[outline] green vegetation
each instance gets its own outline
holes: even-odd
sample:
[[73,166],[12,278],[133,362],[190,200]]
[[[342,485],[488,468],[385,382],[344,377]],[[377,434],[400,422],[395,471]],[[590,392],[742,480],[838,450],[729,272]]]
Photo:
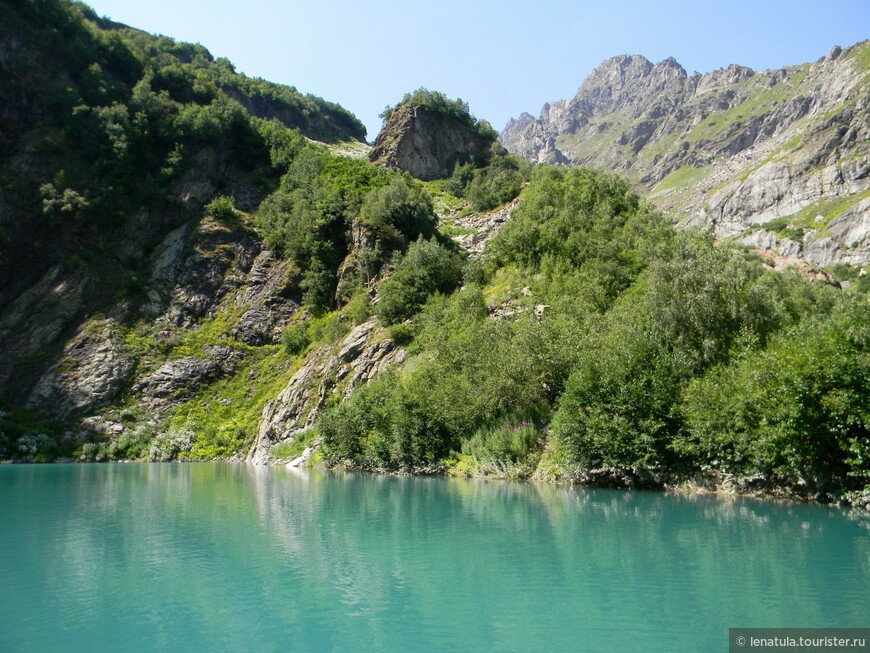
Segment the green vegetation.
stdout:
[[[99,284],[92,296],[141,296],[147,257],[172,228],[203,215],[230,222],[278,187],[279,179],[300,157],[309,162],[321,150],[306,139],[338,142],[348,139],[363,140],[365,131],[361,123],[344,109],[294,89],[239,75],[226,59],[215,59],[203,46],[152,35],[101,19],[85,5],[64,0],[24,0],[4,5],[4,28],[22,39],[4,63],[4,99],[16,107],[0,141],[0,152],[5,158],[25,151],[31,162],[14,176],[14,184],[4,186],[4,199],[20,219],[3,225],[0,277],[12,280],[6,290],[13,295],[53,266],[84,265],[98,272]],[[300,283],[313,305],[330,306],[335,288],[327,275],[336,271],[338,254],[328,250],[310,255]],[[336,187],[344,185],[341,171],[335,171]]]
[[849,284],[849,288],[861,293],[870,293],[870,277],[864,269],[846,264],[837,264],[832,267],[831,271],[837,280],[841,282],[845,282]]
[[445,185],[446,190],[454,196],[467,199],[474,210],[485,211],[495,208],[512,200],[518,196],[531,171],[531,165],[518,157],[509,154],[497,145],[493,145],[493,152],[487,165],[483,167],[475,167],[470,163],[456,164],[452,175]]
[[434,240],[425,241],[421,238],[412,244],[405,255],[396,259],[394,272],[381,286],[377,313],[383,323],[390,325],[412,317],[432,293],[448,293],[454,290],[462,279],[462,258],[458,253]]
[[864,42],[853,47],[848,53],[849,58],[853,60],[859,68],[861,70],[870,71],[870,43]]
[[310,446],[317,433],[316,429],[310,429],[301,433],[297,433],[294,437],[293,441],[284,441],[272,447],[270,454],[274,460],[292,460],[300,456],[306,448]]
[[[24,410],[0,412],[0,456],[37,461],[70,454],[81,460],[228,458],[251,447],[265,403],[279,394],[312,353],[333,351],[351,328],[376,315],[391,339],[407,349],[407,359],[341,400],[348,376],[310,380],[324,389],[317,427],[274,448],[276,458],[295,458],[314,437],[322,437],[325,463],[366,468],[569,478],[595,469],[648,470],[680,479],[706,474],[754,476],[816,496],[838,497],[870,482],[870,306],[867,294],[808,284],[795,273],[773,273],[754,258],[693,232],[677,232],[621,178],[582,168],[528,165],[494,145],[485,167],[459,162],[450,178],[427,185],[309,141],[362,137],[358,121],[335,105],[235,73],[229,61],[213,59],[204,48],[111,25],[83,6],[52,0],[25,0],[9,10],[8,21],[47,44],[40,60],[10,54],[10,71],[34,84],[43,158],[31,174],[4,172],[13,200],[34,210],[21,234],[52,245],[46,263],[101,258],[124,272],[94,295],[146,297],[138,264],[115,260],[134,214],[170,216],[160,228],[144,225],[141,247],[127,257],[147,260],[168,229],[188,220],[212,234],[263,239],[283,262],[280,292],[304,306],[285,329],[280,344],[249,345],[233,336],[246,310],[234,292],[191,327],[131,317],[120,327],[123,345],[142,375],[187,356],[216,361],[215,342],[229,353],[213,371],[171,392],[156,418],[129,396],[103,416],[124,428],[120,436],[94,435],[91,442],[65,441],[62,428]],[[480,258],[468,261],[439,228],[436,211],[492,210],[522,193],[523,201]],[[713,138],[791,96],[806,71],[797,68],[788,79],[696,127],[688,141]],[[765,227],[797,239],[866,198],[866,194],[814,205]],[[494,142],[496,133],[461,101],[421,88],[402,100],[453,116]],[[686,187],[708,171],[683,166],[658,183],[658,193]],[[867,275],[846,265],[833,272],[859,291],[868,289]],[[77,360],[71,356],[57,370],[73,373]],[[191,201],[190,185],[209,189]]]
[[44,462],[61,455],[69,455],[70,445],[60,438],[60,425],[49,420],[29,409],[6,410],[0,409],[0,460],[16,459],[37,462]]
[[219,195],[205,206],[206,215],[219,220],[231,220],[235,218],[237,214],[233,199],[227,196]]
[[[403,252],[418,237],[430,238],[435,234],[437,222],[430,198],[419,182],[381,169],[365,161],[332,154],[322,148],[307,145],[294,158],[276,191],[262,203],[257,213],[256,224],[268,243],[282,256],[293,259],[299,271],[298,285],[305,305],[315,313],[321,313],[346,303],[359,287],[370,283],[379,276],[394,254]],[[343,279],[344,287],[338,288],[338,271],[352,250],[352,233],[355,229],[367,245],[355,252],[360,258]]]
[[[683,476],[711,472],[741,476],[763,474],[770,482],[829,496],[864,487],[870,478],[870,414],[865,414],[870,357],[866,298],[803,282],[796,274],[767,272],[761,262],[697,234],[675,232],[620,179],[586,169],[536,168],[520,208],[491,244],[474,276],[478,280],[449,295],[432,294],[410,323],[409,359],[401,369],[386,373],[325,414],[319,424],[326,462],[380,469],[418,469],[440,467],[455,473],[568,476],[578,469],[650,469]],[[504,313],[500,320],[489,317],[494,308]]]
[[[298,356],[308,351],[309,346],[316,346],[326,344],[334,344],[347,334],[351,327],[350,310],[342,313],[333,312],[313,318],[300,320],[285,329],[282,335],[282,344],[285,352],[291,356]],[[359,323],[369,316],[365,316],[352,322]]]
[[711,170],[710,166],[698,168],[690,166],[683,166],[668,175],[657,184],[651,192],[651,196],[662,194],[683,188],[706,175]]

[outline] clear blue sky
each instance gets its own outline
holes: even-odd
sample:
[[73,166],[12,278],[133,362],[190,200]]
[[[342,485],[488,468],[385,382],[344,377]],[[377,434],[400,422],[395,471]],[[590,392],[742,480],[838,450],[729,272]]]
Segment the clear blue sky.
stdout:
[[152,32],[203,44],[217,57],[228,57],[242,73],[286,84],[343,105],[366,123],[372,141],[381,125],[378,115],[386,105],[398,102],[404,93],[423,86],[467,101],[476,117],[488,119],[497,130],[525,110],[537,116],[544,102],[572,97],[586,75],[604,59],[621,54],[641,54],[656,62],[673,55],[687,71],[708,72],[735,62],[759,70],[812,61],[826,54],[833,45],[847,46],[870,36],[870,0],[731,0],[713,3],[682,0],[537,0],[283,0],[89,0],[89,4],[101,15]]

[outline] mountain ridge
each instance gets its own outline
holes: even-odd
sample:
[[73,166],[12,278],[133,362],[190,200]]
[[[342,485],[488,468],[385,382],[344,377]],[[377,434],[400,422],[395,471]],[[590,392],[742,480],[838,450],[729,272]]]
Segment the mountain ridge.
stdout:
[[500,134],[500,142],[513,153],[537,162],[591,165],[624,173],[662,209],[673,214],[679,224],[713,229],[717,236],[792,259],[802,259],[825,266],[843,263],[862,266],[870,259],[870,244],[866,222],[870,184],[870,109],[867,98],[870,63],[870,42],[863,41],[848,48],[835,47],[820,61],[761,72],[735,64],[706,74],[688,73],[672,58],[654,64],[641,55],[622,55],[606,60],[588,75],[572,99],[546,103],[537,119],[527,113],[509,121]]

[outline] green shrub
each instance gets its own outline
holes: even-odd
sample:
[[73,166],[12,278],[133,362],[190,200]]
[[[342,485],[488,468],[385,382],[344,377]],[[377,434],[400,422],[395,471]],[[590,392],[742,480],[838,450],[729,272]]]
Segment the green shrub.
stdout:
[[48,461],[53,457],[56,446],[53,438],[45,433],[32,433],[20,436],[16,444],[17,453],[23,459],[35,461]]
[[456,162],[453,172],[445,185],[447,191],[456,197],[465,197],[466,189],[472,181],[474,177],[474,167],[472,163],[468,162],[464,163]]
[[473,208],[479,211],[484,211],[492,209],[508,202],[518,196],[524,182],[524,176],[520,169],[521,165],[515,157],[505,156],[495,156],[488,166],[474,172],[473,176],[465,191],[464,195],[471,203]]
[[148,458],[152,446],[153,428],[143,424],[125,430],[122,434],[110,440],[106,448],[106,454],[110,460],[143,460]]
[[401,322],[390,326],[387,333],[390,338],[399,346],[405,346],[409,344],[413,341],[415,331],[413,325],[405,322]]
[[309,324],[306,322],[298,322],[284,329],[282,336],[282,344],[287,354],[294,356],[298,355],[304,351],[312,341],[309,332]]
[[294,435],[292,441],[283,441],[273,446],[270,450],[270,458],[274,460],[292,460],[299,457],[317,435],[317,429],[311,429]]
[[355,326],[364,322],[373,314],[373,307],[367,290],[363,288],[359,288],[352,296],[342,311],[351,321]]
[[317,343],[333,344],[342,339],[350,330],[351,326],[348,320],[344,319],[343,315],[337,312],[333,312],[311,322],[309,328],[312,342]]
[[206,205],[205,210],[207,215],[218,220],[231,220],[236,217],[236,211],[233,198],[225,195],[219,195]]
[[189,429],[172,427],[167,431],[158,435],[153,440],[148,455],[148,460],[155,462],[164,462],[179,459],[183,459],[188,452],[193,448],[195,437],[194,433]]
[[730,363],[717,366],[688,386],[681,408],[687,420],[688,431],[673,444],[679,452],[729,473],[778,475],[822,491],[863,488],[870,479],[870,397],[867,383],[870,373],[870,305],[843,300],[831,316],[810,317],[776,335],[764,351],[742,350]]
[[364,281],[368,282],[376,276],[384,263],[396,251],[404,251],[409,243],[421,237],[427,239],[431,238],[436,232],[437,222],[429,195],[418,182],[400,177],[393,180],[387,185],[373,190],[366,195],[360,210],[360,222],[374,237],[374,246],[367,249],[370,254],[365,261]]
[[463,261],[461,255],[433,240],[425,240],[421,237],[409,247],[405,255],[396,261],[395,269],[391,277],[381,285],[380,300],[377,306],[378,316],[384,324],[391,325],[409,318],[422,306],[428,295],[436,292],[449,293],[461,282]]

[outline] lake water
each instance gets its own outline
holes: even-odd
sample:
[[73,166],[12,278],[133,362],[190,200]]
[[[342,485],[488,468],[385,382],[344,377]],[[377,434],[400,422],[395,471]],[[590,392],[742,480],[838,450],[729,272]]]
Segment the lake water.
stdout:
[[451,479],[390,478],[353,474],[297,474],[283,469],[224,464],[79,465],[0,466],[0,651],[584,651],[727,651],[729,627],[865,627],[870,625],[870,518],[819,506],[704,497],[674,497],[656,493],[575,489],[546,485]]

